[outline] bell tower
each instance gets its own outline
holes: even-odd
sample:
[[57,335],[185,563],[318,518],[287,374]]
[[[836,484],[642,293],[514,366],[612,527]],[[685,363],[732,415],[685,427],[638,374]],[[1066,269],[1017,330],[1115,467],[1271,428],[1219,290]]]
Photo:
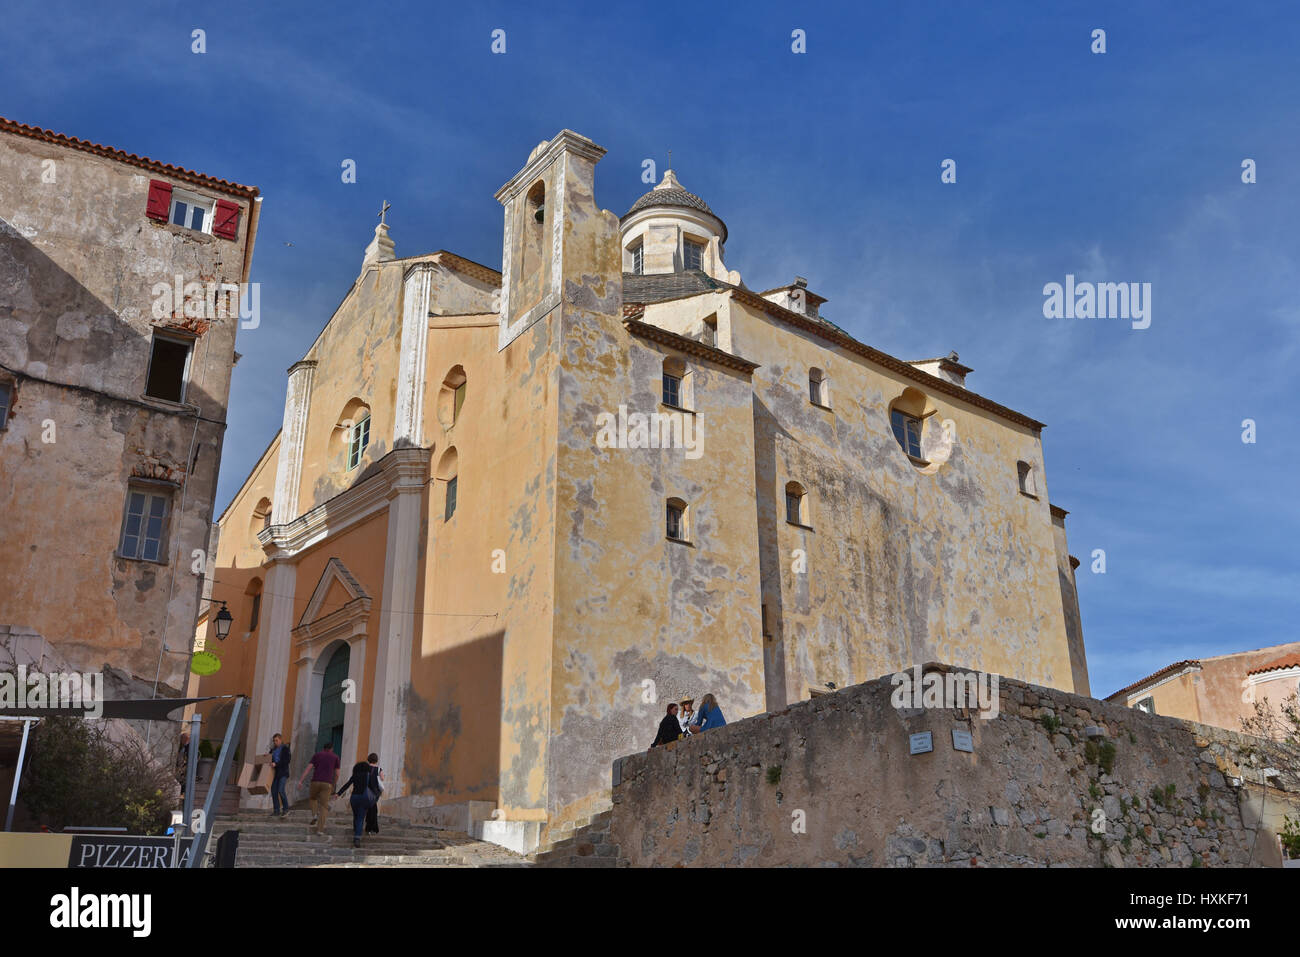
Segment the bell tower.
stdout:
[[566,228],[572,233],[575,223],[590,214],[583,204],[590,204],[595,165],[607,151],[588,139],[567,129],[534,148],[525,166],[495,195],[504,208],[502,288],[500,301],[498,350],[503,349],[534,323],[549,315],[562,301],[566,248]]

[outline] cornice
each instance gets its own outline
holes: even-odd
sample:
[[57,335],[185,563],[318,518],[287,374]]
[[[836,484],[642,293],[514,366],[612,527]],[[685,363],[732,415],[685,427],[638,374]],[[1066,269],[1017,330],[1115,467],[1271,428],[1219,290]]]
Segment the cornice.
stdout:
[[387,507],[390,500],[400,494],[412,494],[422,490],[428,478],[430,449],[418,447],[393,449],[376,463],[377,471],[357,485],[307,511],[290,522],[261,530],[257,537],[271,562],[290,560],[306,549]]

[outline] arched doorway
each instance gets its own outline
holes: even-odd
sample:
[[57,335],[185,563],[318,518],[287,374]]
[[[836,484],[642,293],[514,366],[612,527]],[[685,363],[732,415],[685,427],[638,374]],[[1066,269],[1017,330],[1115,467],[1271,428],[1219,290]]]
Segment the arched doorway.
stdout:
[[323,748],[326,743],[332,743],[334,751],[342,759],[342,749],[345,713],[343,698],[343,683],[349,676],[350,646],[346,643],[340,643],[329,659],[324,671],[321,691],[318,727],[317,749]]

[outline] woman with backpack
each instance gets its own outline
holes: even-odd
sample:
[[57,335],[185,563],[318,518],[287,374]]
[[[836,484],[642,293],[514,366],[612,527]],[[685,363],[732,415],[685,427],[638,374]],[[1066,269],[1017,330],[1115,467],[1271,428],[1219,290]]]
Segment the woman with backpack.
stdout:
[[353,815],[354,837],[354,847],[360,847],[362,832],[368,810],[378,800],[378,795],[371,787],[371,778],[372,766],[366,761],[355,763],[350,779],[336,792],[339,797],[351,787],[352,791],[350,802]]

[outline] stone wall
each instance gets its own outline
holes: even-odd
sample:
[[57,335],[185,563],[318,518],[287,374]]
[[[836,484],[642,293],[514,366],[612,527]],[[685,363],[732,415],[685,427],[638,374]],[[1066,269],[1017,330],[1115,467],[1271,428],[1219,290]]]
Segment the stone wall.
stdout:
[[[1278,744],[1201,724],[1142,713],[1122,706],[1003,678],[998,680],[999,715],[987,720],[971,710],[893,707],[893,685],[887,676],[615,762],[608,843],[618,847],[620,861],[636,866],[1278,866],[1280,855],[1275,834],[1284,812],[1300,813],[1300,755]],[[909,754],[910,735],[931,731],[933,752]],[[952,730],[971,732],[973,752],[955,750]],[[966,672],[929,664],[925,671]]]

